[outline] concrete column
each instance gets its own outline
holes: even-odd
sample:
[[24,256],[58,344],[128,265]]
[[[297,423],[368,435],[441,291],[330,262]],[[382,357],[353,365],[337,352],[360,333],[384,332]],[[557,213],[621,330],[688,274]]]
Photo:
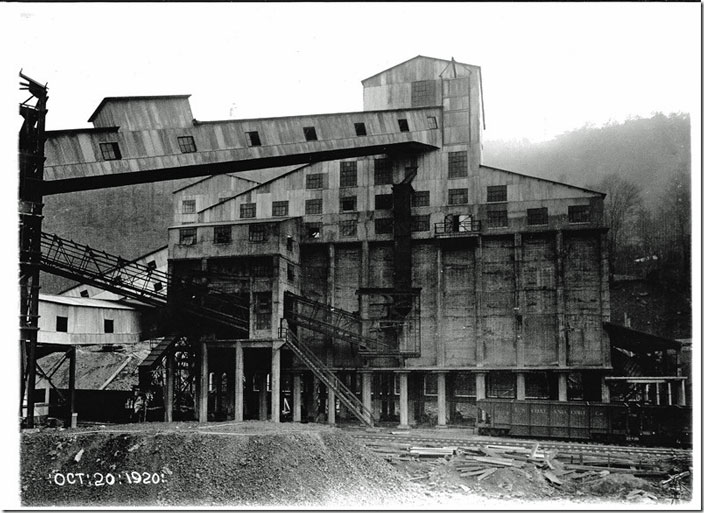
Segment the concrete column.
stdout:
[[209,369],[208,362],[208,348],[205,341],[200,341],[200,378],[198,418],[199,422],[203,423],[207,422],[208,406]]
[[655,383],[656,391],[656,405],[660,405],[660,388],[659,383]]
[[556,268],[557,281],[556,286],[556,307],[558,330],[558,339],[557,350],[558,364],[563,367],[567,365],[567,346],[565,293],[564,292],[564,280],[563,235],[562,231],[558,231],[555,236],[555,246],[557,263]]
[[292,378],[293,385],[292,398],[293,403],[292,408],[293,409],[292,414],[294,422],[301,422],[301,414],[302,410],[301,405],[301,388],[302,383],[301,379],[301,375],[296,373]]
[[74,415],[76,412],[75,387],[76,365],[77,347],[72,347],[69,351],[69,408],[67,425],[73,428],[77,427]]
[[681,406],[686,406],[686,381],[687,380],[684,379],[680,380],[680,390],[678,396],[678,405]]
[[372,372],[361,372],[362,380],[362,400],[363,406],[371,412],[373,417],[372,394]]
[[399,428],[409,428],[408,415],[408,408],[409,404],[408,397],[408,372],[399,372],[399,384],[400,394],[399,401],[400,421]]
[[668,400],[667,405],[672,405],[672,393],[671,382],[668,381],[667,384],[667,394]]
[[242,342],[237,341],[235,348],[235,371],[234,378],[235,400],[235,421],[242,422],[244,413],[244,367]]
[[[483,285],[483,244],[482,237],[478,235],[478,242],[474,253],[475,257],[475,284],[474,288],[475,302],[475,319],[474,338],[476,342],[475,356],[476,360],[476,365],[480,367],[483,366],[485,356],[484,345],[484,337],[482,336],[484,323],[483,312],[483,296],[482,291]],[[480,389],[477,386],[477,391]]]
[[[604,375],[601,378],[601,401],[604,403],[610,403],[610,389],[606,381]],[[659,405],[659,389],[656,389],[657,395],[657,400]]]
[[480,372],[475,374],[475,378],[476,398],[477,400],[486,399],[486,373]]
[[445,366],[445,345],[443,333],[443,327],[442,318],[444,310],[444,294],[445,286],[443,268],[443,251],[439,244],[436,249],[436,268],[437,272],[436,279],[436,300],[435,323],[436,327],[435,332],[435,340],[436,362],[438,366]]
[[[360,287],[364,288],[369,287],[369,267],[370,263],[369,256],[369,241],[363,240],[361,246],[360,282]],[[359,295],[359,310],[362,321],[362,335],[368,337],[369,335],[369,322],[363,322],[368,320],[369,316],[369,295]]]
[[567,401],[567,373],[561,371],[558,375],[558,401]]
[[336,410],[335,406],[336,404],[335,395],[333,389],[327,386],[327,400],[328,404],[327,419],[327,423],[330,425],[335,425],[335,420]]
[[164,399],[165,413],[164,418],[165,422],[172,422],[173,420],[174,385],[175,363],[175,353],[171,352],[166,356],[165,377],[165,390]]
[[447,426],[446,392],[446,372],[439,372],[437,375],[437,399],[438,415],[437,428],[446,428]]
[[276,423],[280,422],[280,348],[272,347],[271,378],[271,421]]
[[514,307],[518,309],[514,311],[516,363],[519,368],[525,366],[525,348],[523,322],[523,315],[526,309],[525,292],[523,287],[522,264],[523,260],[522,241],[522,237],[520,233],[514,233],[514,264],[513,268],[514,282]]
[[258,377],[259,381],[259,420],[268,420],[267,405],[267,383],[266,374],[262,374]]
[[516,400],[525,400],[526,398],[525,377],[525,373],[521,372],[516,374]]

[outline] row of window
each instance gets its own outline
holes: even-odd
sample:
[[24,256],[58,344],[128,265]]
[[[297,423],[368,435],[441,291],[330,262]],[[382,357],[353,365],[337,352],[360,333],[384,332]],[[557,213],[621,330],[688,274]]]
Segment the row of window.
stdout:
[[[62,316],[56,316],[56,332],[68,332],[68,317]],[[114,333],[114,319],[104,319],[104,328],[103,332],[107,334]]]
[[[103,160],[118,160],[122,159],[122,155],[118,142],[107,142],[105,143],[99,143],[101,154]],[[195,153],[197,150],[193,136],[182,136],[177,138],[177,142],[181,153]]]

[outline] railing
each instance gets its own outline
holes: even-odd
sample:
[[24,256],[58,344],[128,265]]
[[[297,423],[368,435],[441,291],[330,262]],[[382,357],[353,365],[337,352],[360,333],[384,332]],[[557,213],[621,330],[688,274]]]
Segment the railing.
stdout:
[[[279,336],[286,341],[287,345],[306,366],[331,390],[344,406],[362,422],[369,427],[373,427],[373,420],[372,413],[357,397],[353,392],[340,381],[334,373],[323,364],[311,349],[301,342],[291,330],[285,327],[282,323],[279,329]],[[334,405],[328,405],[328,408],[334,408]]]
[[467,219],[465,220],[447,220],[441,223],[435,223],[435,237],[454,237],[473,236],[478,235],[481,230],[481,222],[478,220]]

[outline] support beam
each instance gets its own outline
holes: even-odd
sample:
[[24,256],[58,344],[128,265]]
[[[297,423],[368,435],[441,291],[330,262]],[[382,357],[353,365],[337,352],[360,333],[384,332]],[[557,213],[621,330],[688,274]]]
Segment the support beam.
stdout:
[[165,358],[165,383],[164,404],[165,408],[164,413],[164,422],[173,422],[174,385],[175,361],[175,355],[173,351],[170,351]]
[[198,408],[198,418],[199,422],[203,423],[207,422],[208,408],[209,375],[208,356],[208,348],[205,341],[200,341],[200,380]]
[[328,387],[327,388],[328,403],[327,422],[330,425],[335,425],[336,405],[336,401],[334,392],[332,388]]
[[76,413],[75,383],[76,379],[76,364],[77,348],[73,346],[69,351],[69,384],[69,403],[68,420],[67,425],[73,428],[75,427],[74,417],[74,413]]
[[516,400],[525,400],[526,398],[525,375],[522,371],[516,374]]
[[[610,389],[605,379],[605,376],[601,376],[601,401],[604,403],[610,403]],[[656,383],[656,400],[659,405],[659,388]]]
[[277,424],[280,420],[280,381],[281,383],[280,374],[280,349],[272,347],[271,376],[271,421]]
[[681,406],[686,406],[686,381],[687,380],[684,379],[680,380],[680,390],[678,396],[678,405]]
[[567,373],[563,372],[558,372],[558,401],[568,401],[567,390]]
[[447,426],[446,390],[446,372],[441,372],[437,374],[437,409],[438,413],[437,428],[446,428]]
[[235,397],[235,421],[239,422],[243,422],[244,408],[244,363],[242,342],[238,341],[235,346],[235,375],[234,379]]
[[399,388],[400,390],[399,403],[400,421],[399,428],[409,428],[409,413],[408,408],[409,404],[408,397],[408,372],[399,372]]
[[362,380],[362,402],[364,407],[371,412],[373,418],[372,393],[372,372],[361,372]]
[[301,374],[293,374],[293,406],[293,422],[301,422],[301,400],[302,402],[301,393]]
[[480,372],[475,374],[475,378],[476,398],[477,400],[486,399],[486,372]]
[[267,374],[261,374],[258,379],[259,379],[259,420],[264,421],[268,419],[267,402]]

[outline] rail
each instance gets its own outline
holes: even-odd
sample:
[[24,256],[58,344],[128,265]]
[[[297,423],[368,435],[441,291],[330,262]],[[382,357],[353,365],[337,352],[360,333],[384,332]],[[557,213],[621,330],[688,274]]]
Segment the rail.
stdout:
[[478,235],[481,230],[481,221],[477,220],[468,219],[464,220],[446,220],[445,222],[435,223],[434,228],[436,237],[453,237],[474,236]]

